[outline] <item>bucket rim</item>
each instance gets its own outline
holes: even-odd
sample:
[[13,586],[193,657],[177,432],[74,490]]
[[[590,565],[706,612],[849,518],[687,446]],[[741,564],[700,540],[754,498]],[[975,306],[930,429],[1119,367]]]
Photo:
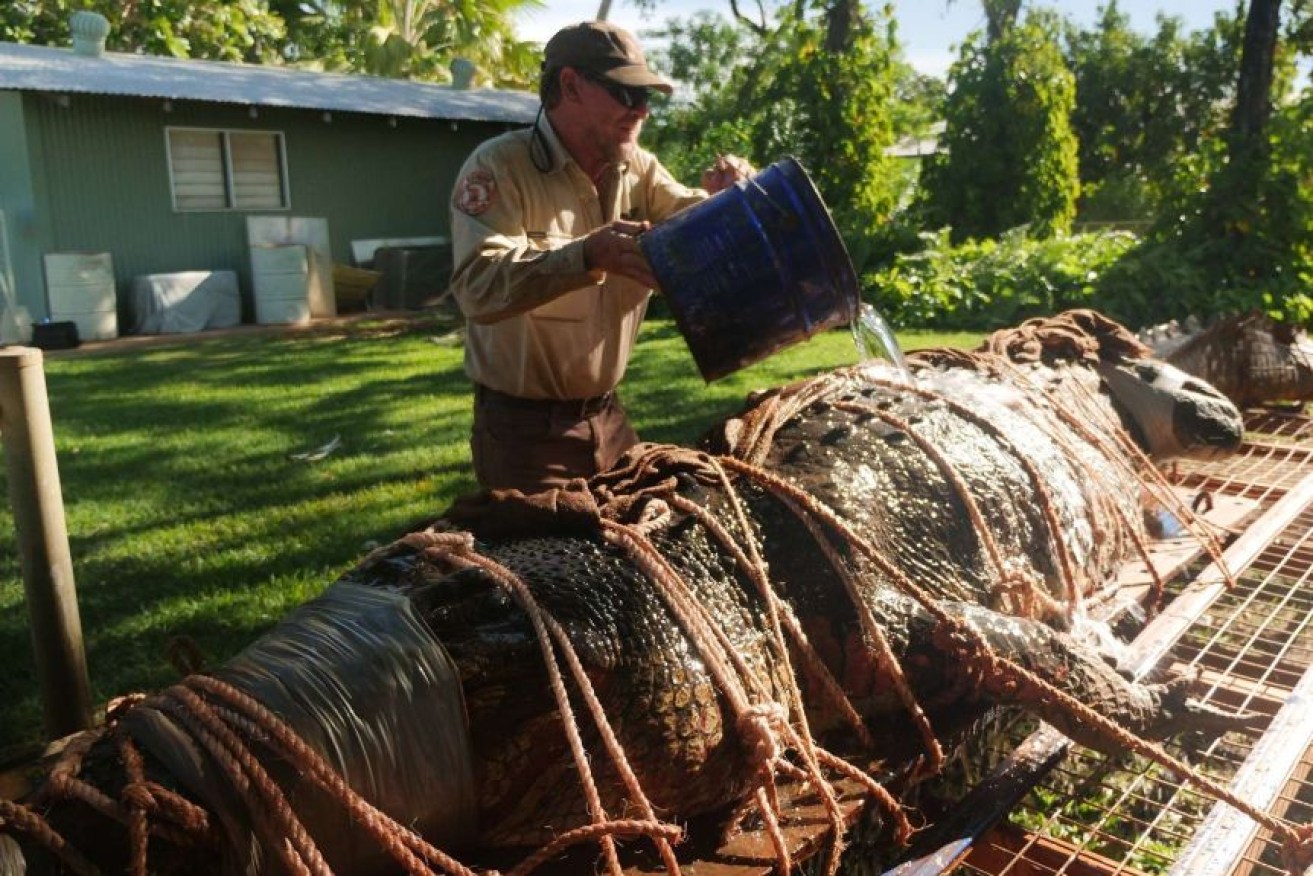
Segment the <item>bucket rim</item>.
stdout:
[[793,155],[787,155],[770,165],[777,166],[795,183],[806,192],[812,202],[809,206],[817,207],[812,216],[813,220],[821,223],[829,233],[828,239],[822,242],[833,243],[835,251],[828,254],[833,257],[826,259],[832,281],[847,309],[847,319],[850,323],[858,318],[861,302],[860,287],[852,261],[843,238],[828,207],[802,161]]

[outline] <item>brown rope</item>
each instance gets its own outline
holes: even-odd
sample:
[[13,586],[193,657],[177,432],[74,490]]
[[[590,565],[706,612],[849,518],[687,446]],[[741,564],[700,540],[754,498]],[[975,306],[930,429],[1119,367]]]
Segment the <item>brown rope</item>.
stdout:
[[191,688],[175,684],[147,702],[179,719],[229,778],[251,814],[252,827],[270,852],[276,856],[291,873],[306,876],[332,876],[329,867],[280,788],[243,740]]
[[116,740],[122,762],[126,771],[127,781],[121,793],[121,802],[129,816],[129,830],[132,853],[132,872],[137,876],[147,876],[148,870],[149,836],[150,838],[148,811],[152,806],[152,793],[145,785],[144,769],[141,756],[129,738],[121,734],[116,734]]
[[[807,766],[808,779],[822,799],[836,829],[834,839],[842,842],[842,813],[833,789],[821,772],[810,738],[804,743],[786,722],[764,726],[760,722],[761,713],[753,707],[769,700],[769,685],[749,668],[737,650],[725,639],[723,629],[711,620],[702,604],[688,593],[686,585],[651,542],[619,524],[607,520],[608,540],[624,548],[630,557],[666,598],[666,603],[699,652],[729,705],[740,733],[757,737],[787,732]],[[753,770],[768,776],[779,757],[768,754],[779,750],[778,741],[770,748],[754,747],[758,759]],[[772,814],[764,810],[761,815],[769,824]],[[755,695],[749,695],[746,687],[752,687]],[[786,647],[781,640],[777,646],[782,650]],[[719,647],[714,649],[709,646],[714,641]]]
[[[953,414],[966,420],[1004,444],[1010,449],[1012,458],[1022,467],[1039,499],[1039,505],[1050,532],[1050,544],[1053,548],[1065,589],[1071,599],[1078,595],[1073,557],[1063,535],[1061,523],[1057,516],[1056,505],[1053,495],[1034,463],[1013,441],[1001,427],[980,414],[946,395],[919,387],[896,383],[881,379],[874,379],[873,384],[912,393],[926,400],[944,404]],[[869,405],[854,402],[854,407],[865,412]]]
[[[1109,464],[1126,472],[1159,501],[1172,510],[1231,581],[1230,575],[1221,559],[1221,548],[1212,534],[1199,524],[1198,519],[1172,490],[1166,480],[1104,404],[1097,403],[1095,393],[1077,382],[1064,386],[1072,393],[1061,401],[1054,390],[1008,360],[994,354],[977,352],[952,357],[952,365],[989,373],[1012,382],[1047,399],[1050,403],[1049,409],[1063,425],[1073,430]],[[1132,546],[1145,562],[1152,581],[1149,605],[1151,611],[1162,602],[1165,586],[1138,527],[1130,524],[1123,509],[1111,502],[1109,506],[1122,524],[1120,532],[1132,542]],[[1071,438],[1063,430],[1051,429],[1047,432],[1069,455],[1077,452]],[[1062,401],[1073,402],[1081,406],[1082,417],[1068,411]],[[1102,431],[1095,431],[1085,421],[1103,424]],[[1097,517],[1092,515],[1090,520],[1097,524]]]
[[265,738],[301,774],[311,779],[344,806],[352,816],[409,873],[425,876],[433,872],[420,856],[438,864],[443,872],[457,876],[474,876],[473,872],[432,846],[413,832],[373,806],[347,784],[340,774],[284,722],[252,697],[227,683],[209,676],[191,676],[181,683],[215,699],[214,707],[232,724],[242,728],[250,738]]
[[[763,800],[769,805],[760,812],[774,838],[775,798],[773,771],[779,760],[779,734],[786,734],[808,767],[809,780],[823,800],[834,827],[830,871],[838,866],[837,845],[842,842],[843,815],[832,787],[822,775],[812,735],[806,725],[806,717],[780,619],[779,603],[752,535],[745,510],[727,474],[716,459],[677,448],[668,448],[648,456],[648,470],[653,473],[676,467],[713,471],[738,523],[746,549],[731,552],[750,579],[756,583],[766,605],[770,640],[786,668],[786,695],[802,728],[800,734],[789,727],[786,718],[768,722],[762,717],[784,707],[770,703],[770,684],[751,670],[714,620],[642,529],[608,520],[603,523],[608,540],[620,547],[659,590],[725,694],[742,737],[760,741],[748,747],[762,781]],[[676,493],[660,500],[664,508],[678,499]],[[624,505],[606,505],[602,513],[613,513]],[[760,744],[762,737],[771,737],[770,745]],[[713,639],[718,647],[713,650],[709,646]]]
[[[1094,392],[1077,385],[1070,399],[1082,405],[1082,413],[1093,419],[1103,419],[1107,426],[1105,433],[1096,433],[1079,417],[1067,410],[1054,395],[1054,390],[1036,381],[1010,363],[1000,362],[1000,367],[1024,386],[1042,394],[1051,402],[1051,408],[1060,419],[1083,439],[1099,448],[1104,457],[1114,464],[1122,463],[1153,493],[1155,498],[1174,512],[1221,571],[1228,586],[1234,586],[1234,579],[1222,558],[1222,549],[1212,532],[1203,527],[1187,503],[1174,493],[1166,479],[1145,452],[1130,436],[1119,422],[1110,422],[1112,415],[1106,406],[1097,403]],[[1149,569],[1155,578],[1155,587],[1162,589],[1162,582],[1152,564]],[[1060,441],[1070,441],[1058,431],[1053,436]],[[1107,450],[1108,440],[1118,452]]]
[[[908,680],[877,620],[860,592],[860,587],[847,563],[841,558],[815,516],[805,512],[793,496],[781,496],[783,503],[804,526],[825,555],[843,584],[863,630],[869,641],[869,649],[878,669],[891,684],[899,700],[917,728],[928,758],[925,772],[930,775],[938,773],[946,759],[934,729],[911,688]],[[757,479],[769,483],[770,479],[764,471],[756,470]],[[888,568],[893,568],[892,564],[882,557],[881,564]]]
[[[555,653],[556,649],[543,612],[525,582],[505,568],[475,551],[472,537],[466,533],[441,533],[428,531],[405,537],[403,541],[421,549],[434,559],[446,560],[456,566],[477,566],[488,573],[512,595],[529,617],[534,629],[548,674],[549,683],[561,714],[561,723],[583,786],[586,805],[594,824],[608,821],[593,775]],[[600,840],[608,869],[617,876],[621,871],[613,836],[602,832]]]
[[[1001,583],[1016,578],[1004,562],[1002,552],[971,490],[957,469],[937,446],[918,432],[910,422],[881,410],[872,405],[848,403],[835,406],[841,409],[855,410],[872,415],[884,423],[907,435],[938,469],[962,504]],[[1069,608],[1075,605],[1077,598],[1074,581],[1069,569],[1065,569],[1063,578],[1067,591],[1066,595]],[[1022,589],[1031,589],[1030,579],[1025,579]],[[1046,598],[1049,594],[1036,592],[1035,598]]]
[[572,846],[595,840],[603,841],[609,838],[646,836],[659,843],[669,844],[680,840],[683,831],[677,826],[659,822],[622,819],[605,822],[599,822],[562,833],[511,870],[506,876],[525,876]]
[[[1027,703],[1054,704],[1079,720],[1092,725],[1126,747],[1181,775],[1215,798],[1230,804],[1279,836],[1285,845],[1303,842],[1303,834],[1239,798],[1228,790],[1157,746],[1142,739],[1018,664],[995,653],[979,632],[947,614],[932,598],[893,567],[887,567],[887,572],[898,586],[917,599],[938,622],[937,646],[946,654],[956,655],[963,664],[981,667],[980,681],[996,691],[1014,693]],[[831,511],[787,482],[773,475],[734,460],[725,460],[728,467],[765,482],[772,488],[810,506],[809,510],[841,530],[852,545],[879,565],[886,564],[881,557]]]
[[31,809],[19,803],[0,798],[0,827],[11,827],[31,837],[53,854],[77,876],[100,876],[101,871],[76,849],[68,844],[62,835],[55,831],[43,817]]
[[[766,589],[774,603],[773,610],[778,612],[777,620],[788,632],[790,641],[802,657],[805,670],[821,687],[857,736],[859,743],[869,750],[874,744],[869,729],[838,682],[808,640],[796,616],[788,604],[779,599],[767,580]],[[765,573],[764,565],[750,560],[724,527],[702,507],[676,494],[671,500],[672,507],[698,520],[734,558],[740,568],[762,587],[762,579]],[[782,659],[787,660],[789,652],[786,648]]]
[[[810,733],[789,643],[862,739],[871,742],[865,723],[806,639],[790,607],[776,594],[731,473],[766,489],[803,521],[848,590],[878,666],[890,679],[921,730],[933,770],[943,761],[938,741],[874,616],[863,600],[852,569],[831,540],[831,531],[935,618],[937,644],[973,670],[986,689],[1059,709],[1181,775],[1278,834],[1291,861],[1313,859],[1313,829],[1293,828],[1237,800],[1224,788],[990,648],[979,632],[947,614],[938,602],[828,508],[783,479],[760,468],[779,429],[790,419],[852,386],[856,375],[871,380],[859,367],[776,391],[725,428],[724,437],[737,457],[718,458],[669,448],[640,450],[623,469],[602,476],[583,490],[565,491],[524,518],[530,528],[558,519],[570,531],[599,533],[653,581],[726,699],[759,782],[750,798],[761,814],[782,871],[792,868],[792,856],[780,827],[775,774],[796,776],[814,785],[829,814],[834,835],[828,872],[836,871],[845,828],[837,796],[823,768],[858,782],[893,818],[897,841],[906,842],[911,828],[897,800],[868,773],[817,746]],[[327,864],[281,791],[242,737],[260,739],[335,798],[411,875],[426,876],[433,862],[450,874],[474,874],[366,802],[284,723],[251,698],[215,679],[194,675],[149,702],[175,717],[222,768],[245,799],[260,839],[291,873],[327,876]],[[680,871],[670,844],[681,836],[679,828],[657,820],[565,630],[537,602],[520,576],[476,551],[471,534],[430,530],[399,541],[455,568],[479,567],[510,592],[532,620],[593,822],[560,835],[517,866],[511,876],[523,876],[578,842],[599,841],[612,874],[620,873],[615,838],[642,835],[654,840],[668,872]],[[773,682],[751,668],[651,539],[674,520],[674,511],[696,519],[757,588],[766,609],[767,643],[785,667],[784,704],[772,699]],[[81,759],[96,737],[80,740],[53,772],[44,793],[78,800],[128,826],[134,874],[147,873],[150,835],[174,828],[150,823],[152,814],[171,818],[195,839],[211,830],[204,809],[146,779],[140,754],[125,733],[115,737],[127,779],[117,802],[78,777]],[[1033,322],[990,339],[991,348],[1020,360],[1086,359],[1134,350],[1119,327],[1090,312],[1073,312],[1056,321]],[[1027,605],[1039,596],[1033,582],[1009,570],[972,494],[946,457],[901,419],[861,402],[841,401],[841,409],[872,415],[911,436],[940,469],[971,517],[1003,588]],[[610,819],[601,804],[558,661],[563,660],[642,819]],[[1095,435],[1061,405],[1052,405],[1054,414],[1097,447],[1113,466],[1144,466],[1166,484],[1101,405],[1077,398],[1111,438]],[[83,876],[97,871],[30,809],[0,801],[0,822],[30,834]],[[1017,455],[1039,496],[1070,605],[1080,599],[1071,556],[1063,542],[1056,507],[1037,469]],[[720,489],[739,531],[732,533],[705,509],[677,494],[680,473]],[[1026,377],[1016,366],[979,356],[942,357],[1002,372],[1051,398],[1051,390]],[[1144,555],[1148,549],[1119,506],[1111,503],[1124,531]],[[495,520],[508,505],[475,510]],[[979,425],[985,419],[939,396]],[[802,760],[801,768],[785,758],[789,750]],[[913,386],[899,384],[898,390],[929,394]]]

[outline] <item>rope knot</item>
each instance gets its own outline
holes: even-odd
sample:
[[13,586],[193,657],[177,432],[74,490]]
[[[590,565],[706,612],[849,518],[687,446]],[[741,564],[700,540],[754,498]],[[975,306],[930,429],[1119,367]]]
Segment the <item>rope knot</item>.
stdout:
[[130,782],[123,787],[120,796],[120,800],[134,809],[145,812],[154,810],[157,806],[155,794],[146,782]]
[[1305,824],[1290,828],[1282,840],[1281,851],[1283,863],[1289,873],[1294,874],[1303,874],[1313,863],[1313,825]]
[[1002,575],[994,585],[992,595],[999,605],[1006,607],[1013,614],[1024,617],[1035,617],[1038,598],[1041,592],[1038,577],[1031,571],[1021,567],[1017,562],[1009,560]]
[[115,724],[130,710],[147,699],[147,695],[143,693],[130,693],[109,700],[106,707],[106,724],[111,726]]
[[767,772],[783,753],[779,738],[787,728],[787,711],[782,704],[775,702],[765,702],[748,707],[739,717],[737,727],[748,752],[749,761],[758,770]]
[[473,534],[465,531],[442,531],[429,529],[411,533],[399,539],[400,543],[424,554],[434,553],[466,556],[475,553],[475,543]]

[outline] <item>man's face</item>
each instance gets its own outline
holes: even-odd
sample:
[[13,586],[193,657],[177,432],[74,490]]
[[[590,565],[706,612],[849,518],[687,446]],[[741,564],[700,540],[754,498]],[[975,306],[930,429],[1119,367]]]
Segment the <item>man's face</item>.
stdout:
[[585,134],[610,162],[627,160],[637,145],[643,122],[649,114],[647,89],[621,86],[580,73],[577,78],[577,91],[583,112],[581,126]]

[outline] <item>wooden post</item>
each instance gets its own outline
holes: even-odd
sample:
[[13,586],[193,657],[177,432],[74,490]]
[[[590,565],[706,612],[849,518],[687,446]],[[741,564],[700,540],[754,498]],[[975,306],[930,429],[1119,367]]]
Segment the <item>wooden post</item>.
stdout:
[[25,347],[0,347],[0,426],[22,570],[47,735],[55,739],[92,726],[90,688],[70,554],[41,351]]

